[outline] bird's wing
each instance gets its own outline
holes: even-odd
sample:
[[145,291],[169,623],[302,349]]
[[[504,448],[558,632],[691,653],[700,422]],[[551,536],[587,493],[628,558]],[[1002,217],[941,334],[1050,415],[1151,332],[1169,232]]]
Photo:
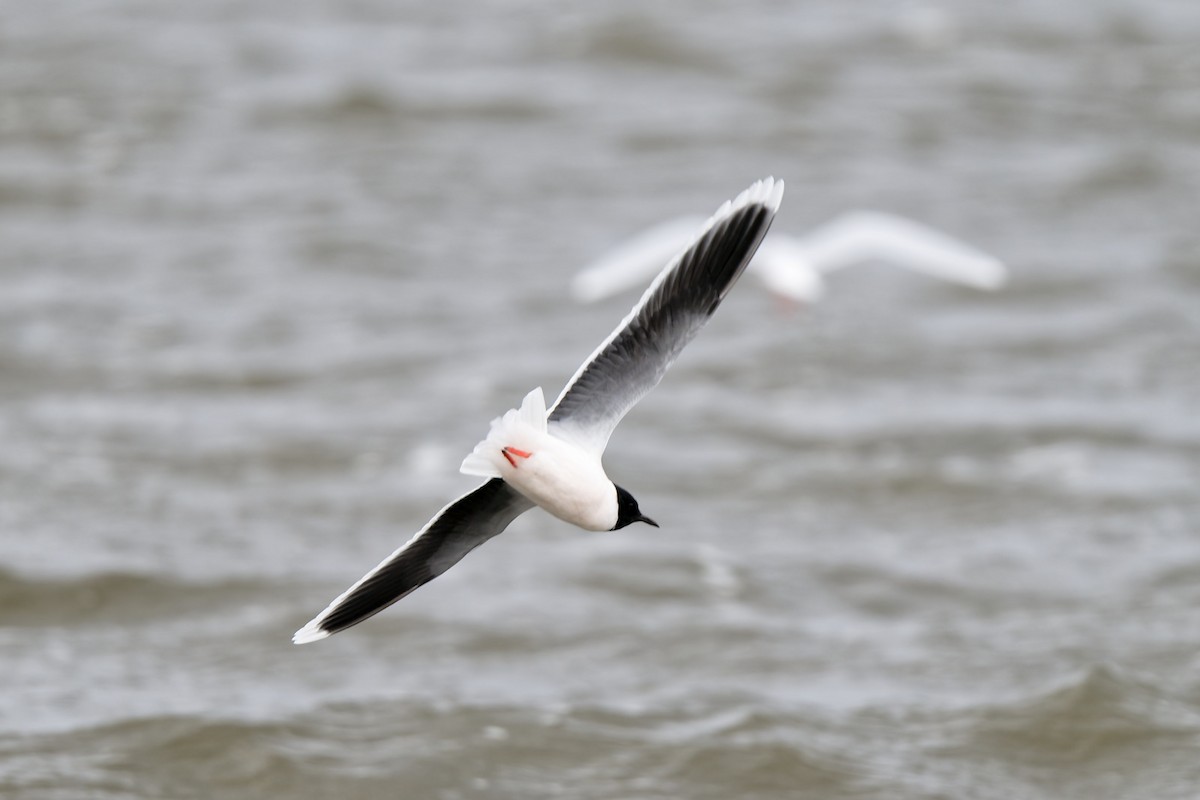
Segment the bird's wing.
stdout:
[[689,246],[667,264],[628,315],[583,364],[567,384],[548,414],[556,433],[598,453],[603,451],[613,430],[627,411],[656,385],[683,348],[700,330],[746,267],[773,220],[783,194],[784,182],[769,178],[754,184],[734,200],[726,202],[701,230]]
[[293,642],[300,644],[318,640],[365,620],[449,569],[473,549],[501,532],[519,515],[535,505],[498,478],[492,479],[447,505],[416,535],[329,604],[329,606],[293,636]]
[[859,211],[845,214],[813,230],[802,238],[803,246],[812,265],[821,272],[828,272],[860,261],[887,261],[931,276],[981,289],[996,289],[1006,281],[1007,273],[1004,264],[996,258],[946,234],[906,218],[879,212]]
[[578,273],[572,280],[571,293],[576,300],[587,303],[594,302],[639,285],[659,272],[662,267],[689,244],[705,223],[702,217],[682,217],[661,223],[640,233],[611,250]]

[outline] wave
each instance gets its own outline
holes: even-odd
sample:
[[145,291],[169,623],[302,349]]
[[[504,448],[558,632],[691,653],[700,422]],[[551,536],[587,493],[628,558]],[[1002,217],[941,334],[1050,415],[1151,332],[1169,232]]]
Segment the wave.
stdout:
[[212,611],[216,606],[245,604],[262,595],[262,583],[248,580],[230,580],[207,583],[184,582],[177,578],[124,572],[110,572],[69,577],[34,577],[0,569],[0,625],[11,627],[30,627],[85,625],[107,622],[130,624],[165,618],[179,618]]
[[1000,704],[943,710],[876,706],[845,712],[803,705],[784,707],[741,693],[634,700],[619,706],[553,704],[495,706],[417,696],[329,704],[283,720],[238,720],[172,716],[152,717],[48,736],[0,740],[0,790],[26,790],[54,764],[70,766],[55,778],[57,790],[88,795],[264,797],[392,796],[425,797],[820,797],[969,796],[1178,796],[1200,737],[1200,713],[1173,700],[1168,691],[1098,665],[1048,690]]

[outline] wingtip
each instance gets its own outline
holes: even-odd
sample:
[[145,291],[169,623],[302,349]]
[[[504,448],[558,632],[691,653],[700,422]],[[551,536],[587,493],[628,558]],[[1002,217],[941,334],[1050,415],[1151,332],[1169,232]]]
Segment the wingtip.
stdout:
[[776,179],[771,175],[754,183],[737,198],[732,205],[736,207],[747,205],[756,202],[766,206],[772,211],[777,211],[781,203],[786,183],[781,179]]
[[781,203],[785,188],[785,183],[783,179],[776,179],[772,177],[767,177],[766,181],[768,188],[767,196],[764,202],[772,211],[777,211]]
[[292,639],[292,643],[298,645],[305,644],[321,640],[329,637],[331,632],[321,628],[315,619],[294,633]]
[[782,179],[777,180],[772,175],[757,181],[739,194],[732,200],[726,200],[708,220],[701,233],[711,229],[718,221],[727,217],[738,210],[757,203],[767,208],[771,214],[777,212],[782,200],[784,189],[784,183]]

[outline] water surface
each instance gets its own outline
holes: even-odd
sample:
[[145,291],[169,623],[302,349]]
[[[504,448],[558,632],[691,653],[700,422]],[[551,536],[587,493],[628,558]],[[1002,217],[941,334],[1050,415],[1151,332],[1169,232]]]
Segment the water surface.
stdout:
[[[1200,13],[1178,2],[744,3],[732,7],[617,2],[564,10],[528,3],[152,3],[10,3],[0,27],[0,694],[0,796],[18,798],[284,797],[575,798],[1193,798],[1200,778],[1200,500],[1200,238],[1194,220],[1200,180]],[[962,236],[1012,264],[1012,285],[994,296],[934,283],[878,264],[832,276],[826,302],[786,315],[748,278],[662,383],[616,431],[605,464],[663,526],[586,536],[538,512],[369,624],[311,647],[292,647],[289,634],[473,482],[455,469],[494,417],[538,384],[553,396],[634,299],[577,307],[566,300],[570,276],[620,238],[672,214],[703,214],[767,173],[789,182],[777,230],[798,233],[852,207],[902,212]]]

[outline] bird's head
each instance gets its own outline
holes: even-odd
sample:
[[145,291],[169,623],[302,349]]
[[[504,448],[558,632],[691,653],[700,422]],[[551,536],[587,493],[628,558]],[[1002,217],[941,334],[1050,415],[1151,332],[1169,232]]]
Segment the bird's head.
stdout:
[[820,273],[812,266],[810,261],[797,256],[786,259],[762,259],[758,274],[764,285],[772,295],[793,308],[816,303],[822,298],[825,290],[825,283]]
[[617,530],[636,522],[643,522],[655,527],[659,527],[655,521],[642,514],[636,500],[627,490],[614,484],[617,496],[618,515],[616,523],[611,530]]

